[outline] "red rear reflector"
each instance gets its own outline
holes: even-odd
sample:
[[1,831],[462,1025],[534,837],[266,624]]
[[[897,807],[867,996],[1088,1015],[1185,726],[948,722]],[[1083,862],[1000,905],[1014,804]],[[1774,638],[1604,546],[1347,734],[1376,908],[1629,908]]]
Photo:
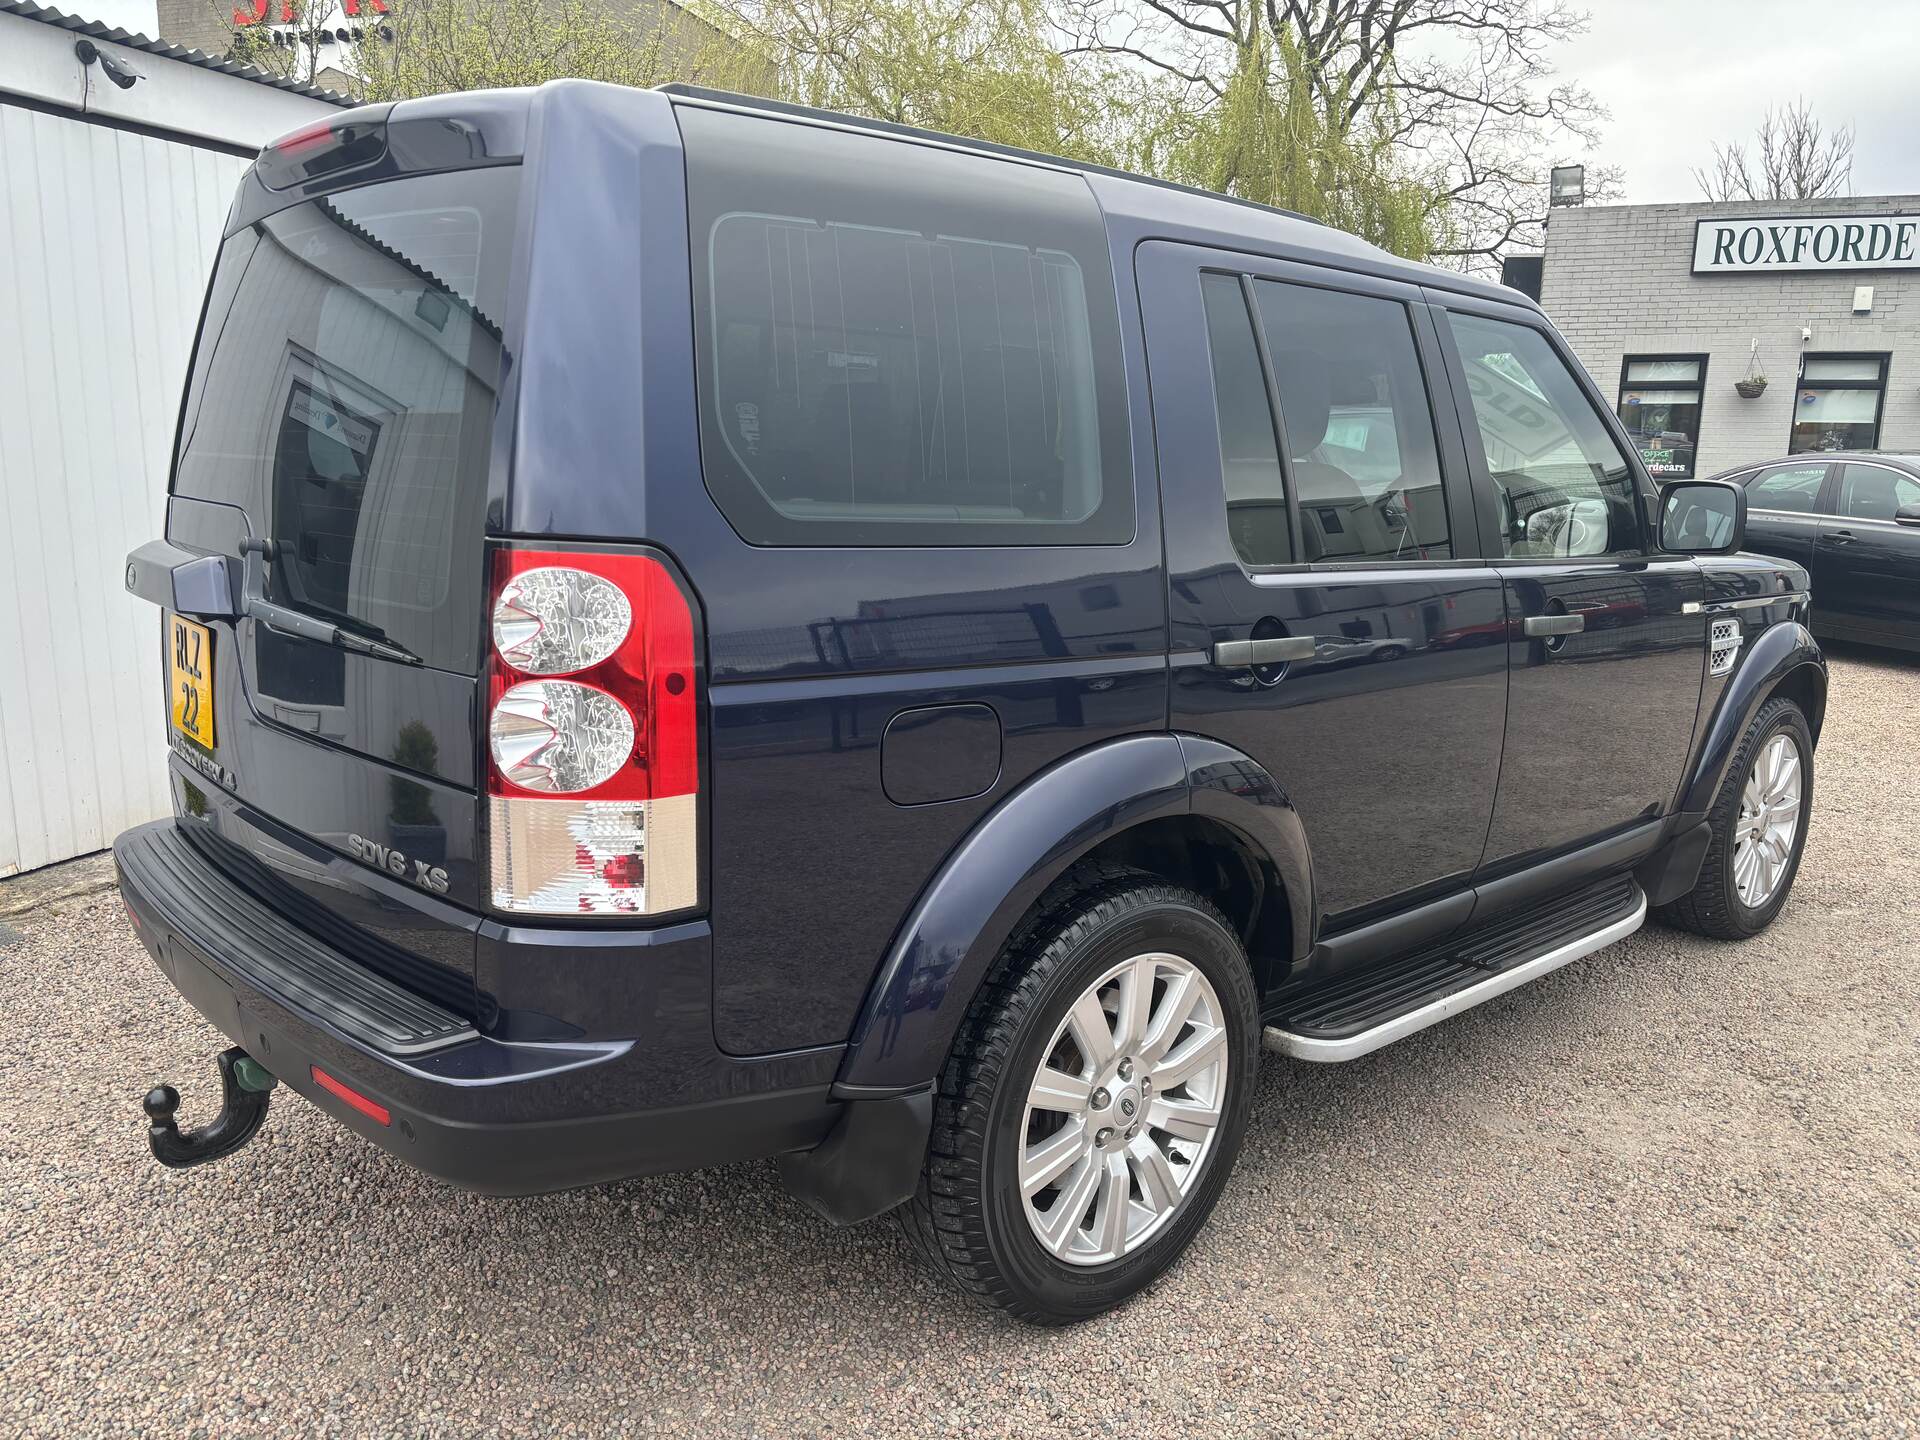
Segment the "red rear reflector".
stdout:
[[389,1126],[392,1121],[389,1110],[349,1087],[317,1066],[309,1066],[313,1081],[347,1105],[372,1119],[382,1126]]

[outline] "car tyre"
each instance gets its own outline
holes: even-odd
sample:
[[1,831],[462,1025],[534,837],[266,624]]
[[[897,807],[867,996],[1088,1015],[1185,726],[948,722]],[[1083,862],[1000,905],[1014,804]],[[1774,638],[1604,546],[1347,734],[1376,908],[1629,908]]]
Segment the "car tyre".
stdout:
[[[917,1194],[898,1211],[903,1227],[935,1269],[975,1300],[1032,1324],[1064,1326],[1111,1310],[1151,1284],[1181,1255],[1208,1217],[1228,1177],[1246,1129],[1260,1055],[1257,1000],[1243,945],[1219,912],[1199,895],[1135,871],[1084,866],[1051,891],[1005,949],[971,1004],[937,1085],[930,1145]],[[1030,1197],[1021,1179],[1043,1173],[1034,1159],[1079,1148],[1071,1169]],[[1032,1102],[1061,1065],[1090,1087],[1086,1101],[1047,1096],[1047,1107]],[[1189,1116],[1212,1106],[1218,1114],[1204,1145],[1156,1128],[1163,1119],[1194,1135]],[[1079,1045],[1102,1020],[1115,1053],[1100,1064]],[[1172,1078],[1204,1052],[1207,1070],[1152,1090],[1153,1075]],[[1139,1104],[1133,1134],[1106,1125],[1131,1099]],[[1124,984],[1147,997],[1144,1010],[1121,997]],[[1084,1226],[1072,1205],[1091,1186]],[[1192,1003],[1189,1023],[1168,1020],[1183,1003]],[[1104,1008],[1089,1022],[1088,996]]]
[[[1813,742],[1810,728],[1800,708],[1791,698],[1777,697],[1764,704],[1749,724],[1708,815],[1712,838],[1693,890],[1657,911],[1665,923],[1713,938],[1745,940],[1771,925],[1788,899],[1802,857],[1813,798]],[[1791,816],[1791,839],[1783,843],[1763,838],[1767,822],[1784,821]],[[1783,754],[1791,756],[1795,773],[1790,807],[1778,758]],[[1764,883],[1755,883],[1747,852],[1759,848]]]

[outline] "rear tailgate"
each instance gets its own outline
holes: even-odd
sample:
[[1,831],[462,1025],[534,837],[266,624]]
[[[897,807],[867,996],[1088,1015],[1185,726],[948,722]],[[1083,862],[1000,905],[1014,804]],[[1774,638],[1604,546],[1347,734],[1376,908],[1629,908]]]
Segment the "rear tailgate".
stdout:
[[228,871],[304,928],[335,928],[334,942],[390,972],[424,959],[434,970],[411,981],[445,1001],[452,987],[471,1011],[473,928],[481,899],[476,731],[485,585],[485,510],[502,352],[501,333],[521,171],[510,165],[390,178],[296,201],[234,231],[220,252],[181,422],[166,538],[180,550],[237,559],[246,540],[266,549],[250,561],[266,601],[340,627],[354,648],[288,633],[253,618],[162,621],[177,812],[197,820]]

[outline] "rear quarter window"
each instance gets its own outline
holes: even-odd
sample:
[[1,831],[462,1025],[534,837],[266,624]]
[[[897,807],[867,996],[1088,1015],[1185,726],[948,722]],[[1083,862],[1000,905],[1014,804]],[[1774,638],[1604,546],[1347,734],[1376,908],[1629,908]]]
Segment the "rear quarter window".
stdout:
[[932,546],[1124,543],[1133,535],[1134,509],[1112,277],[1099,213],[1081,177],[1038,167],[798,123],[682,106],[678,114],[687,149],[704,474],[711,494],[736,531],[752,544],[798,546]]

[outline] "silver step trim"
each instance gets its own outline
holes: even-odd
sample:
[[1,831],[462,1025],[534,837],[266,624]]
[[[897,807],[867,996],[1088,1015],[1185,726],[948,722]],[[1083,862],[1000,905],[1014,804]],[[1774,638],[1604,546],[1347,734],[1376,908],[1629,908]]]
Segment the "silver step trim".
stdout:
[[1311,1062],[1340,1062],[1359,1058],[1449,1017],[1479,1005],[1627,937],[1643,926],[1648,908],[1645,894],[1636,890],[1639,900],[1633,912],[1590,934],[1566,942],[1525,963],[1490,975],[1486,980],[1397,1017],[1373,1029],[1340,1039],[1321,1039],[1299,1035],[1272,1025],[1264,1028],[1264,1048]]

